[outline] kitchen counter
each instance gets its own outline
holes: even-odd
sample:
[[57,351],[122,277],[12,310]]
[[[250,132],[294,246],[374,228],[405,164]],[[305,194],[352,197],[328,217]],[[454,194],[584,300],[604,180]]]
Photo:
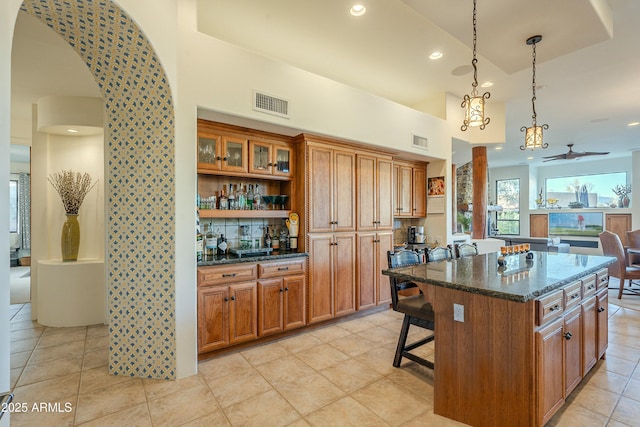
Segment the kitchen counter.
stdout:
[[246,255],[240,258],[232,254],[221,256],[216,256],[212,259],[208,259],[197,263],[198,267],[206,266],[227,265],[232,264],[256,262],[263,261],[285,259],[303,257],[308,257],[308,253],[304,252],[278,251],[273,251],[270,255],[260,255],[250,256]]
[[616,260],[612,257],[560,253],[532,252],[534,258],[528,261],[524,254],[505,256],[505,266],[498,266],[497,259],[499,253],[491,253],[448,261],[435,262],[400,268],[384,270],[383,274],[417,282],[421,282],[457,290],[524,303],[561,287],[609,265]]

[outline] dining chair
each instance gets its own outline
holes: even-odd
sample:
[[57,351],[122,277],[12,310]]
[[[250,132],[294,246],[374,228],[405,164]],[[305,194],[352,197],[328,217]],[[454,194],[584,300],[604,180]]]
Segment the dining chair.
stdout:
[[451,246],[440,246],[436,247],[427,249],[427,262],[439,261],[444,260],[449,260],[453,259],[453,252]]
[[[419,287],[413,282],[389,276],[393,310],[404,314],[401,330],[393,363],[393,367],[400,367],[403,356],[430,369],[434,369],[434,363],[410,352],[434,340],[435,332],[434,312],[431,304],[426,300],[424,295],[421,291],[417,294],[403,297],[400,291]],[[415,251],[407,250],[387,251],[388,264],[389,268],[395,268],[420,264],[420,257]],[[427,337],[407,345],[407,338],[411,324],[433,332]]]
[[611,256],[616,258],[616,262],[610,264],[608,268],[609,276],[615,277],[620,280],[618,299],[622,298],[625,282],[629,279],[629,286],[633,285],[631,281],[640,279],[640,267],[629,265],[629,260],[626,252],[618,235],[609,231],[604,231],[599,234],[600,240],[604,256]]
[[[639,230],[627,231],[627,241],[629,248],[637,249],[640,250],[640,228]],[[640,253],[628,253],[629,257],[629,265],[636,265],[640,266]]]
[[456,258],[461,258],[465,257],[478,255],[478,250],[476,242],[470,244],[468,243],[454,244],[454,252]]

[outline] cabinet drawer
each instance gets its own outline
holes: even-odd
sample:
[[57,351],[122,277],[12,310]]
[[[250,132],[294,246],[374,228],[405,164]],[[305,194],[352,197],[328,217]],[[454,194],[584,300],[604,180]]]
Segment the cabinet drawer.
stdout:
[[221,267],[216,266],[212,267],[198,267],[198,287],[213,285],[232,283],[234,282],[257,279],[257,269],[256,264],[237,264],[233,265]]
[[599,290],[608,287],[609,277],[607,267],[596,272],[596,284],[597,290]]
[[593,274],[587,277],[583,279],[582,278],[583,298],[586,298],[590,296],[595,294],[597,288],[596,283],[596,276],[597,275]]
[[541,325],[561,315],[564,310],[563,301],[564,293],[562,289],[560,289],[542,297],[536,300],[536,317],[537,325]]
[[577,281],[567,286],[564,289],[564,306],[566,311],[573,307],[578,305],[582,298],[582,285],[581,281]]
[[305,270],[305,258],[288,261],[283,261],[268,263],[264,263],[258,264],[258,273],[260,278],[280,277],[287,275],[302,274]]

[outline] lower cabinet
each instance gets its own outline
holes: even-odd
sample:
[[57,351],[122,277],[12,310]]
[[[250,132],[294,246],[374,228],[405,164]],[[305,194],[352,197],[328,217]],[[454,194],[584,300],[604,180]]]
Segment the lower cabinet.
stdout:
[[596,297],[597,328],[598,332],[597,345],[597,352],[598,358],[602,358],[605,353],[608,346],[608,290],[606,287],[599,291]]
[[564,363],[563,352],[564,348],[563,325],[563,319],[559,318],[536,332],[536,354],[538,389],[538,419],[542,420],[542,424],[546,423],[553,415],[564,403],[564,389],[563,385],[564,371]]
[[387,252],[393,248],[393,235],[391,231],[388,232],[357,232],[357,309],[360,310],[378,305],[391,304],[391,294],[389,278],[380,272],[388,267]]
[[257,339],[261,336],[267,335],[306,325],[306,284],[305,275],[306,258],[297,258],[286,261],[255,263],[246,263],[223,266],[198,267],[198,353],[206,353],[236,344]]

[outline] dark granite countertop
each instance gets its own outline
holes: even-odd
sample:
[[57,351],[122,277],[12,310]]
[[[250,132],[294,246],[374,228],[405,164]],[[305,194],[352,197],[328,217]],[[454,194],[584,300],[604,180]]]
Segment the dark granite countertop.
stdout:
[[234,255],[219,256],[197,263],[198,267],[205,266],[227,265],[232,264],[275,260],[302,257],[308,257],[308,253],[304,252],[273,251],[270,255],[262,255],[248,256],[246,255],[240,258]]
[[498,266],[497,260],[498,254],[496,252],[448,261],[433,262],[407,267],[384,270],[383,274],[468,292],[520,302],[525,302],[550,292],[607,266],[616,260],[612,257],[561,253],[533,252],[534,259],[528,261],[524,254],[505,256],[505,266]]

